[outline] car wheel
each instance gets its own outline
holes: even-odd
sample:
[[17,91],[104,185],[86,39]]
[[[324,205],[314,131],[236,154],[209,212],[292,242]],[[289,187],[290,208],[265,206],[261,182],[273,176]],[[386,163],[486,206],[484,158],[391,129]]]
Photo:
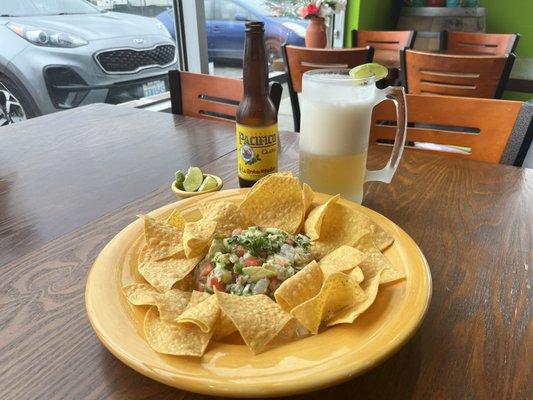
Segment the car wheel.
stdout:
[[281,45],[279,39],[273,38],[268,38],[266,41],[266,51],[267,59],[269,67],[272,67],[275,63],[275,61],[282,58],[282,54]]
[[0,75],[0,127],[3,126],[19,122],[39,115],[35,107],[32,106],[32,102],[27,95],[23,93],[23,89],[19,89],[13,82],[3,75]]

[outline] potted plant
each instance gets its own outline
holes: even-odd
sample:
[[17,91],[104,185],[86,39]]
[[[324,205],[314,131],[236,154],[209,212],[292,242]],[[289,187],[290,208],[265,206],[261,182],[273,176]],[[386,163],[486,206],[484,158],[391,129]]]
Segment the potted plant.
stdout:
[[328,17],[345,9],[346,5],[346,0],[316,0],[308,3],[302,6],[299,11],[302,17],[311,20],[306,30],[305,41],[306,47],[315,48],[325,48],[327,45],[327,32],[325,20]]

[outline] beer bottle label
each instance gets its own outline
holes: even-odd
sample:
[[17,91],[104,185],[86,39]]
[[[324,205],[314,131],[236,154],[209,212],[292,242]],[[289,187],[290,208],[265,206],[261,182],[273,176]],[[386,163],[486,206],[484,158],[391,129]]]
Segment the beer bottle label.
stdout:
[[251,181],[256,181],[265,176],[271,173],[277,172],[278,162],[278,129],[277,124],[263,127],[248,126],[236,123],[236,130],[237,153],[238,167],[238,174],[240,178]]

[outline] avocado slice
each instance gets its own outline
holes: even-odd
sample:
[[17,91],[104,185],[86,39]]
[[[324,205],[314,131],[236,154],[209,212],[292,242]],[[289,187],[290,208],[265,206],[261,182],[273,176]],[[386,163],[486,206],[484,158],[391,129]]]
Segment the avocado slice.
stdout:
[[263,267],[255,266],[251,266],[249,267],[245,267],[242,269],[243,273],[249,276],[252,282],[256,282],[261,279],[266,277],[267,278],[275,277],[277,275],[276,272],[267,269]]

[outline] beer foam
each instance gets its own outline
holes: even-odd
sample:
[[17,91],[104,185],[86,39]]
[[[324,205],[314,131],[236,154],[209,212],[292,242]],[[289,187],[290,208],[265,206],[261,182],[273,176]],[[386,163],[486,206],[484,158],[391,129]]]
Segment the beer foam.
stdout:
[[326,88],[320,96],[312,97],[304,94],[301,99],[301,123],[300,148],[304,151],[319,155],[341,155],[358,154],[367,150],[372,111],[375,101],[374,90],[362,94],[358,92],[360,96],[339,96],[341,90],[337,89],[337,93],[328,93],[334,88]]

